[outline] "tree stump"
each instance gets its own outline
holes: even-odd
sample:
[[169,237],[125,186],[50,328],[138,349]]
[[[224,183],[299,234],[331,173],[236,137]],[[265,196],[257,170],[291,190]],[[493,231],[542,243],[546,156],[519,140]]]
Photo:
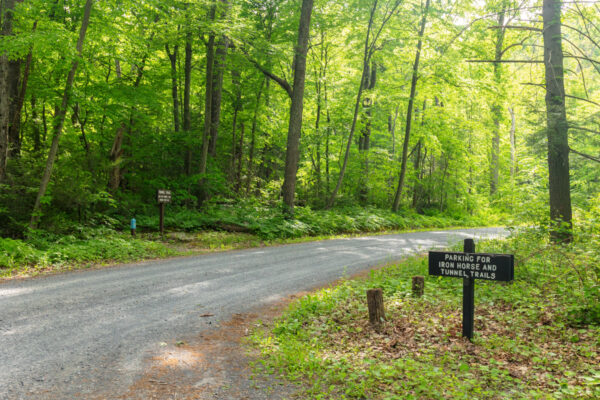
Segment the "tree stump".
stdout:
[[414,276],[412,279],[412,293],[414,297],[422,297],[424,293],[424,284],[425,286],[424,277],[422,276]]
[[369,315],[369,319],[371,326],[377,330],[379,330],[381,326],[382,321],[385,321],[385,314],[383,302],[383,294],[382,289],[379,288],[375,289],[371,289],[367,290],[367,299]]

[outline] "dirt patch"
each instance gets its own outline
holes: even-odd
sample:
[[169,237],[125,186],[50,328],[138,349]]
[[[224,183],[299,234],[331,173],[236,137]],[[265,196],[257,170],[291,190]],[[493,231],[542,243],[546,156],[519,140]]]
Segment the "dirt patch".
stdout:
[[125,393],[115,398],[120,399],[170,399],[219,400],[230,399],[267,400],[290,399],[299,388],[268,375],[255,375],[251,365],[260,356],[257,352],[244,345],[243,341],[254,327],[258,319],[265,322],[269,322],[279,315],[298,295],[293,295],[278,303],[247,314],[236,314],[229,320],[211,331],[204,333],[189,341],[166,344],[161,352],[148,360],[150,367]]
[[[219,327],[199,335],[188,342],[180,342],[165,344],[164,351],[148,360],[150,367],[125,393],[115,398],[125,400],[133,399],[206,400],[244,399],[251,400],[280,400],[294,398],[295,393],[300,392],[300,387],[271,375],[260,374],[256,375],[250,364],[259,359],[259,352],[244,344],[244,340],[256,326],[258,320],[269,326],[289,305],[293,301],[309,293],[302,292],[290,296],[271,305],[246,314],[235,314],[229,321],[221,323]],[[371,271],[367,270],[350,276],[348,279],[366,278]],[[346,279],[342,279],[333,283],[314,287],[312,291],[337,285]],[[387,263],[371,269],[375,270],[390,265]]]

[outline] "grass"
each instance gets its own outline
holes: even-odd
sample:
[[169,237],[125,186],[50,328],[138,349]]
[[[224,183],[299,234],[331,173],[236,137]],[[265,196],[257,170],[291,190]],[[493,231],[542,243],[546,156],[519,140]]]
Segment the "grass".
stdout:
[[[583,234],[573,245],[555,246],[545,242],[543,232],[525,232],[506,241],[492,241],[478,245],[478,251],[514,253],[516,258],[516,279],[510,284],[476,281],[475,337],[472,343],[461,337],[461,303],[462,283],[460,279],[426,276],[426,295],[422,298],[411,297],[411,276],[427,274],[425,258],[415,258],[372,272],[367,279],[347,281],[340,285],[301,298],[276,322],[256,330],[251,338],[252,343],[262,351],[262,358],[255,366],[258,370],[279,375],[301,384],[300,398],[329,399],[592,399],[600,398],[600,321],[599,252],[600,239],[597,231]],[[387,320],[378,333],[368,325],[365,291],[374,287],[383,287]]]
[[[314,211],[308,208],[297,207],[295,219],[285,219],[279,207],[269,207],[250,202],[237,205],[210,205],[202,212],[195,212],[185,209],[174,210],[169,214],[166,223],[168,232],[163,240],[157,232],[155,217],[138,217],[138,237],[132,238],[129,232],[121,232],[108,226],[126,225],[115,221],[93,228],[69,224],[53,233],[39,230],[29,232],[27,239],[23,240],[0,238],[0,279],[34,276],[64,271],[152,259],[200,254],[212,252],[343,237],[367,233],[386,233],[421,229],[457,226],[473,226],[482,222],[476,219],[444,216],[425,216],[414,214],[395,214],[385,210],[350,208],[328,211]],[[234,228],[246,232],[228,232],[224,230]]]

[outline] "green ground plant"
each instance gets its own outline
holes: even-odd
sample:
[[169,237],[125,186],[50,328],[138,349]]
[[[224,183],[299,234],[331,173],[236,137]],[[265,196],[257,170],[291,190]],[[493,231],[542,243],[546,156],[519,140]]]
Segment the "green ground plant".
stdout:
[[322,239],[338,235],[459,226],[478,226],[484,224],[484,218],[447,216],[448,215],[425,216],[414,213],[398,214],[375,208],[366,209],[355,207],[325,211],[315,211],[308,207],[298,207],[294,219],[286,219],[279,205],[265,205],[252,199],[238,203],[213,201],[198,211],[174,207],[167,212],[165,222],[167,233],[163,239],[158,233],[158,217],[149,210],[140,210],[141,215],[132,214],[137,219],[138,235],[133,239],[128,231],[122,231],[129,226],[129,219],[123,216],[101,216],[91,225],[83,226],[69,219],[55,218],[48,230],[29,230],[25,239],[0,238],[0,278],[25,275],[35,275],[45,272],[181,255],[197,254],[201,252],[236,249],[314,239]]
[[[554,246],[548,243],[546,229],[520,230],[507,240],[478,243],[478,251],[515,253],[515,281],[509,284],[476,281],[475,337],[472,344],[461,337],[461,280],[427,276],[426,258],[415,258],[371,272],[369,279],[349,280],[338,286],[317,292],[297,300],[281,318],[256,330],[251,339],[263,354],[256,369],[279,374],[301,385],[305,397],[319,399],[526,399],[600,398],[600,352],[599,275],[600,255],[598,249],[600,234],[597,223],[590,220],[579,229],[575,243]],[[380,332],[375,332],[368,324],[365,291],[375,287],[383,288],[387,320]],[[412,298],[411,293],[411,276],[426,275],[426,292],[423,298]]]

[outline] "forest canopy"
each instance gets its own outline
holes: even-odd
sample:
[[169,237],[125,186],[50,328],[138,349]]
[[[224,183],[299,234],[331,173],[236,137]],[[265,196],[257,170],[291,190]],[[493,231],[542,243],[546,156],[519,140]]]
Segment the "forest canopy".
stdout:
[[202,207],[250,198],[294,213],[294,205],[319,209],[350,206],[366,206],[431,215],[510,214],[521,220],[553,221],[571,225],[571,210],[587,209],[600,201],[600,4],[588,1],[524,0],[348,0],[210,0],[190,1],[168,0],[4,0],[1,4],[0,77],[0,235],[20,237],[30,228],[76,222],[83,224],[124,223],[132,216],[154,213],[156,190],[171,189],[174,207],[202,211]]

